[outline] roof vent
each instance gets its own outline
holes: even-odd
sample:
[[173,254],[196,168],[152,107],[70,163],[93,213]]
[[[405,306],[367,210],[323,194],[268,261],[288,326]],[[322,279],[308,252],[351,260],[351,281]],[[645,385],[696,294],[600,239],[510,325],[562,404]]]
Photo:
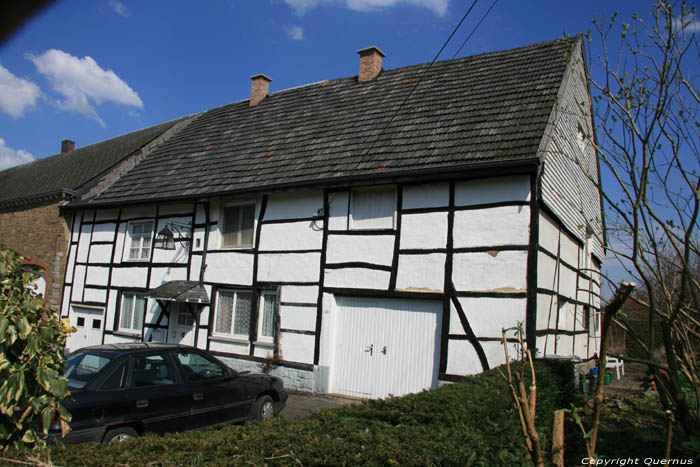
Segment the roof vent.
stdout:
[[74,150],[75,146],[75,142],[71,140],[63,140],[61,143],[61,154],[70,152]]
[[271,78],[270,78],[263,74],[259,74],[251,77],[252,82],[250,99],[249,106],[255,106],[259,104],[268,94]]
[[360,60],[358,78],[358,82],[372,81],[382,70],[382,59],[386,56],[380,49],[375,46],[373,46],[356,51],[360,56]]

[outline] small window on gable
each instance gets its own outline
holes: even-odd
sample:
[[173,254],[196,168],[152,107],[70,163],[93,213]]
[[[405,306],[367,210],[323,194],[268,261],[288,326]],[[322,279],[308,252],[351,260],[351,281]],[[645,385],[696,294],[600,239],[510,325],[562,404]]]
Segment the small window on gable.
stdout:
[[354,189],[351,195],[350,218],[350,228],[355,230],[370,229],[390,229],[394,228],[394,222],[396,207],[396,191],[394,186],[381,186],[383,187],[362,188]]
[[152,235],[153,231],[153,221],[146,221],[144,222],[130,222],[128,225],[128,245],[126,253],[126,260],[131,261],[147,261],[150,259]]
[[578,127],[577,136],[577,141],[579,148],[580,149],[582,153],[584,153],[586,149],[586,134],[581,125],[579,123]]
[[255,203],[250,204],[241,204],[226,206],[222,209],[223,219],[221,230],[222,240],[220,245],[224,248],[249,248],[253,246],[253,234],[255,210]]

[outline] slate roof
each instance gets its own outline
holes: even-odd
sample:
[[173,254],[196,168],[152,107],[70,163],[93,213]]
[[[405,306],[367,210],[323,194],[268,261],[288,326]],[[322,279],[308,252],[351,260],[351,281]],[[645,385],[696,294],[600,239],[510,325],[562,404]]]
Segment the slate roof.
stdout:
[[424,64],[383,71],[374,81],[360,83],[353,77],[325,81],[271,94],[255,107],[250,107],[247,100],[213,109],[202,114],[93,201],[110,203],[187,198],[338,180],[347,177],[386,175],[431,169],[446,170],[475,163],[516,161],[535,158],[567,66],[566,56],[578,38],[568,38],[513,49],[434,63],[400,112],[396,113],[429,64]]
[[33,199],[48,198],[63,191],[73,192],[165,132],[179,121],[178,120],[164,123],[87,146],[78,148],[70,152],[55,155],[10,168],[0,172],[0,207],[16,204]]

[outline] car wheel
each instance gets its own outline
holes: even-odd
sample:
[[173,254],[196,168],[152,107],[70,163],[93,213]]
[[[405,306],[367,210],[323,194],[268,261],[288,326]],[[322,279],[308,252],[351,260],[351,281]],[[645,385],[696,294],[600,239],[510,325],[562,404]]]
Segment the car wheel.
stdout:
[[253,405],[252,409],[251,418],[255,420],[265,420],[274,417],[275,413],[274,406],[274,402],[272,398],[268,395],[264,395],[259,397]]
[[107,432],[102,442],[103,445],[110,445],[120,443],[128,440],[129,439],[138,437],[138,433],[133,429],[129,427],[119,427],[111,430]]

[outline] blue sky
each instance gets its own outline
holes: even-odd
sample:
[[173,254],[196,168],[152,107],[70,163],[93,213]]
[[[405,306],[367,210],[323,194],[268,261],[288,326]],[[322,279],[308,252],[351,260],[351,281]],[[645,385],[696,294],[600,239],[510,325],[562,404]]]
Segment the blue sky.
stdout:
[[[58,1],[34,17],[0,47],[0,169],[59,152],[61,139],[72,139],[80,147],[142,128],[250,97],[250,76],[261,72],[272,78],[271,92],[322,80],[356,75],[358,63],[356,50],[375,44],[387,54],[383,65],[387,69],[431,61],[473,0],[211,0],[201,1],[66,0]],[[500,0],[458,56],[510,48],[562,37],[564,30],[571,34],[588,29],[593,16],[608,16],[615,8],[628,18],[636,8],[647,11],[652,2]],[[480,0],[439,59],[450,59],[494,1]]]

